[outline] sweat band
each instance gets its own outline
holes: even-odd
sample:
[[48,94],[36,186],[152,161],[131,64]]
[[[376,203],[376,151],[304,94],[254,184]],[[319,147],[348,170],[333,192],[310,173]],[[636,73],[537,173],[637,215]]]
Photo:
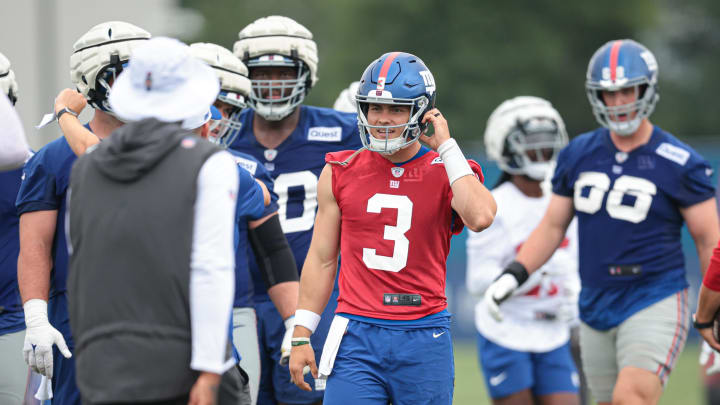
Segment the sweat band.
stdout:
[[473,172],[471,168],[455,140],[451,138],[443,143],[438,147],[437,151],[442,159],[451,185],[459,178],[469,175],[473,175]]

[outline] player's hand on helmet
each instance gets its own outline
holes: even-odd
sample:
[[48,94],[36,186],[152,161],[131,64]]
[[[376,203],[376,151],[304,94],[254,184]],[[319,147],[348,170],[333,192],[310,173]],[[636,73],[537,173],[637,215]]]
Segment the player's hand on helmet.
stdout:
[[310,343],[292,346],[289,363],[291,382],[298,386],[301,389],[307,391],[312,391],[312,389],[308,383],[304,379],[304,375],[310,372],[314,378],[318,378],[318,372],[313,349]]
[[703,342],[699,359],[699,363],[704,370],[706,376],[710,376],[719,372],[720,372],[720,355],[717,351],[713,350],[707,342]]
[[54,111],[56,113],[62,109],[67,108],[77,114],[81,113],[87,104],[86,98],[80,93],[72,89],[66,88],[59,93],[55,100]]
[[281,356],[279,361],[280,365],[284,366],[289,363],[290,355],[292,347],[291,344],[294,328],[294,316],[292,316],[287,319],[284,322],[286,328],[281,345]]
[[24,305],[26,326],[26,331],[23,349],[23,353],[26,363],[30,366],[32,370],[49,378],[53,376],[53,357],[52,346],[56,345],[64,357],[69,358],[72,356],[61,333],[49,323],[47,315],[47,304],[44,300],[36,299],[28,300]]
[[[435,151],[444,142],[450,139],[450,134],[448,124],[444,116],[436,107],[426,112],[421,121],[423,123],[431,124],[434,132],[432,136],[428,136],[424,133],[421,137],[422,142]],[[426,132],[430,129],[427,127]]]

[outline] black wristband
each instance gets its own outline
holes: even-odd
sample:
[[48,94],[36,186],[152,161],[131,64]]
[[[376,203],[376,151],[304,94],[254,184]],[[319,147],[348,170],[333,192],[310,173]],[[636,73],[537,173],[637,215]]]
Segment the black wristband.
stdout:
[[501,275],[508,274],[512,275],[516,280],[519,286],[523,284],[529,278],[529,274],[524,265],[517,261],[513,261],[507,265]]
[[692,321],[693,319],[693,327],[697,329],[703,329],[712,328],[714,325],[714,321],[702,322],[698,322],[696,319],[696,314],[693,314]]

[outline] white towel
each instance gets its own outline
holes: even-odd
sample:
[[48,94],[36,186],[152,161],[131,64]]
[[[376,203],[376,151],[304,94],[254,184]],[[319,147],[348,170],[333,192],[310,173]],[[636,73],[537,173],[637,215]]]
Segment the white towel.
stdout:
[[35,394],[35,398],[42,401],[44,400],[48,400],[53,398],[52,387],[51,379],[43,375],[40,384],[36,393]]
[[326,379],[331,373],[340,344],[348,325],[349,319],[338,315],[335,315],[330,327],[323,349],[318,369],[319,379]]

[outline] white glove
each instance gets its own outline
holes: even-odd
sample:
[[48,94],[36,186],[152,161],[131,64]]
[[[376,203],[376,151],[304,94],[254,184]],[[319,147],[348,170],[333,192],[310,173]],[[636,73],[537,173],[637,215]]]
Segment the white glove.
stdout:
[[25,360],[32,370],[49,378],[52,378],[53,372],[53,359],[52,346],[56,345],[64,357],[69,358],[72,356],[61,333],[49,323],[47,313],[47,302],[40,299],[30,299],[23,306],[25,315],[26,331],[23,350]]
[[699,362],[701,366],[705,369],[706,376],[710,376],[719,372],[720,372],[720,360],[719,353],[712,349],[710,345],[707,342],[703,341],[701,352],[699,358]]
[[284,321],[286,329],[282,342],[281,347],[281,356],[279,361],[280,365],[284,366],[288,364],[292,347],[291,342],[293,334],[295,324],[294,315]]
[[486,291],[483,300],[491,316],[499,322],[502,321],[503,317],[499,307],[502,302],[509,298],[518,286],[518,283],[516,279],[513,275],[505,273],[503,274],[490,285]]

